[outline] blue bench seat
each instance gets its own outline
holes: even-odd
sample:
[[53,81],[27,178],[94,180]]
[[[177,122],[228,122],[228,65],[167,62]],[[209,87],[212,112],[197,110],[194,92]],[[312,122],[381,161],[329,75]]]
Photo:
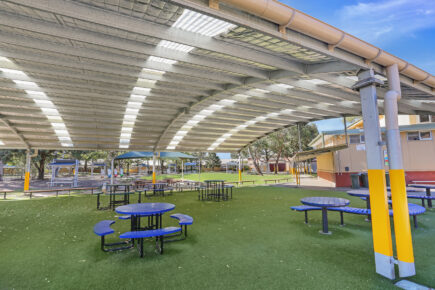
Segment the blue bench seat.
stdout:
[[179,220],[179,225],[192,225],[193,223],[193,218],[187,215],[178,213],[177,214],[173,214],[169,216],[172,218],[174,218]]
[[[371,213],[370,209],[345,206],[346,207],[329,207],[327,211],[336,211],[340,213],[341,225],[344,225],[344,220],[343,213],[347,213],[361,215],[366,215],[370,218]],[[422,206],[410,203],[408,205],[409,215],[413,217],[414,225],[415,228],[418,228],[417,215],[423,214],[427,210]],[[313,210],[321,210],[320,207],[301,205],[299,206],[294,206],[290,207],[291,209],[299,212],[304,211],[305,213],[305,223],[308,223],[308,219],[307,212]],[[391,208],[389,211],[389,216],[393,216],[393,211]],[[389,205],[393,202],[389,201]]]
[[96,235],[104,237],[104,236],[115,233],[114,232],[114,231],[110,226],[115,223],[115,221],[109,220],[105,220],[98,222],[94,227],[94,232]]
[[115,223],[115,221],[109,220],[104,220],[99,222],[95,225],[93,230],[95,234],[101,237],[101,247],[102,251],[106,252],[110,252],[115,251],[127,249],[132,247],[132,245],[123,247],[116,248],[112,248],[112,246],[123,245],[131,243],[129,241],[125,242],[125,241],[121,242],[111,243],[105,243],[105,236],[112,234],[115,232],[111,227],[111,225]]
[[304,211],[305,215],[305,222],[307,225],[308,221],[308,211],[315,210],[321,210],[321,207],[311,206],[304,205],[300,205],[298,206],[294,206],[290,207],[290,209],[301,212],[302,211]]
[[[181,233],[178,235],[182,235],[184,232],[184,237],[176,240],[182,240],[186,238],[187,236],[187,226],[193,224],[193,219],[191,216],[179,213],[174,214],[170,215],[170,217],[178,220],[180,225]],[[167,240],[170,241],[176,241],[174,240]],[[177,235],[172,235],[175,236]],[[184,226],[184,230],[183,228]]]
[[[125,239],[132,239],[130,240],[138,239],[139,241],[138,245],[139,249],[140,257],[143,257],[143,239],[145,238],[149,238],[156,237],[156,247],[158,251],[159,251],[161,255],[163,252],[163,243],[164,239],[163,236],[168,235],[174,234],[181,231],[181,227],[167,227],[165,228],[152,230],[140,231],[132,231],[124,233],[120,235],[120,238]],[[158,246],[159,242],[160,240],[160,246]]]

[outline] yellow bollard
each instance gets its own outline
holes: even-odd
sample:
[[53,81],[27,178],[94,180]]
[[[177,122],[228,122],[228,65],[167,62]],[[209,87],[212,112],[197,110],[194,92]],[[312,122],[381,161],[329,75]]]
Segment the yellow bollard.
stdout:
[[368,169],[369,188],[370,196],[372,231],[375,255],[378,255],[380,259],[391,259],[393,255],[390,221],[387,194],[386,189],[385,170],[381,169]]
[[30,180],[30,172],[25,172],[24,188],[24,191],[28,191],[29,190]]
[[408,205],[404,169],[390,169],[390,180],[394,215],[393,215],[396,245],[397,255],[399,266],[399,273],[401,277],[405,277],[415,275],[414,257],[413,250],[411,230],[410,225]]
[[152,174],[152,181],[154,185],[156,182],[156,174],[154,171]]
[[239,169],[238,174],[238,178],[240,184],[242,180],[242,171]]

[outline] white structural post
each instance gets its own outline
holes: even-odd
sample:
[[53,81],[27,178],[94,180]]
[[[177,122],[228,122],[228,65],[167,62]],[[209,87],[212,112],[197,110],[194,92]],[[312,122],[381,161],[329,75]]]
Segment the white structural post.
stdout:
[[155,168],[156,164],[156,154],[157,153],[153,152],[153,156],[152,169],[152,183],[155,184],[156,182],[156,172]]
[[201,154],[202,154],[200,151],[199,158],[199,170],[198,181],[201,182]]
[[345,136],[346,145],[348,145],[348,140],[347,127],[347,123],[346,118],[347,117],[343,116],[343,121]]
[[388,155],[390,171],[389,170],[393,209],[393,215],[396,247],[400,277],[406,277],[416,275],[415,267],[411,231],[409,218],[405,176],[403,166],[401,143],[398,121],[398,101],[401,96],[401,92],[398,67],[396,63],[394,65],[387,67],[387,74],[389,86],[389,90],[384,97],[384,105],[387,143]]
[[184,179],[184,161],[182,158],[181,162],[182,160],[182,169],[181,167],[182,176],[181,177],[183,181]]
[[27,150],[26,153],[26,157],[25,172],[24,187],[24,191],[25,191],[29,190],[30,184],[30,180],[31,162],[31,157],[30,150]]
[[376,272],[381,275],[390,279],[394,279],[395,277],[393,252],[390,223],[385,174],[380,126],[377,99],[376,86],[382,84],[383,82],[375,78],[374,72],[371,68],[370,70],[362,71],[358,74],[359,81],[352,87],[360,92],[366,149],[366,155],[368,171],[370,197],[373,241],[374,249]]
[[78,182],[79,166],[79,160],[76,159],[75,164],[75,168],[73,182],[73,187],[77,187],[78,186]]
[[238,163],[238,173],[239,185],[241,184],[242,180],[242,157],[239,151],[238,158],[239,156],[238,160],[239,158]]
[[111,162],[111,184],[115,183],[114,182],[114,159],[112,159]]

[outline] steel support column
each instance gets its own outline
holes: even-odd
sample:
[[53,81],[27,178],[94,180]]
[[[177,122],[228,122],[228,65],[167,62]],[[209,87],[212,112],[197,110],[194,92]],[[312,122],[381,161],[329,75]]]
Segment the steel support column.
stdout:
[[156,172],[155,168],[156,160],[156,154],[157,153],[153,152],[153,156],[152,171],[152,183],[155,184],[156,182]]
[[26,153],[26,159],[25,170],[24,187],[24,191],[25,191],[29,190],[30,184],[30,179],[31,161],[31,157],[30,150],[27,150]]
[[111,162],[111,178],[110,180],[112,185],[114,182],[114,159],[112,159]]
[[401,95],[401,91],[397,64],[387,67],[387,74],[389,85],[389,89],[384,98],[384,106],[386,129],[387,145],[390,170],[390,179],[393,209],[393,213],[395,237],[396,247],[400,277],[406,277],[416,275],[414,260],[411,229],[410,225],[405,176],[403,166],[402,153],[398,120],[398,101]]
[[242,180],[242,158],[240,152],[238,154],[238,177],[239,185],[241,184]]
[[375,78],[374,72],[371,68],[370,70],[362,71],[358,74],[359,81],[352,87],[360,92],[363,119],[366,150],[371,208],[372,228],[373,243],[374,247],[376,272],[381,275],[390,279],[394,279],[395,277],[393,252],[389,214],[383,154],[377,99],[376,86],[383,82]]

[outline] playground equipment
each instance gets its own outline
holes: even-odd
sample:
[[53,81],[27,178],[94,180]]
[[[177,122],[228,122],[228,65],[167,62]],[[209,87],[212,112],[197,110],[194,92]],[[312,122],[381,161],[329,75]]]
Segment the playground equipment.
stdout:
[[[52,173],[51,177],[50,186],[51,188],[57,184],[69,184],[73,187],[77,187],[78,185],[79,160],[58,159],[54,159],[54,161],[49,164]],[[68,170],[69,176],[67,177],[59,177],[60,170],[65,168]]]
[[225,169],[226,173],[234,173],[238,171],[239,167],[239,162],[235,161],[230,161],[222,165],[226,168]]

